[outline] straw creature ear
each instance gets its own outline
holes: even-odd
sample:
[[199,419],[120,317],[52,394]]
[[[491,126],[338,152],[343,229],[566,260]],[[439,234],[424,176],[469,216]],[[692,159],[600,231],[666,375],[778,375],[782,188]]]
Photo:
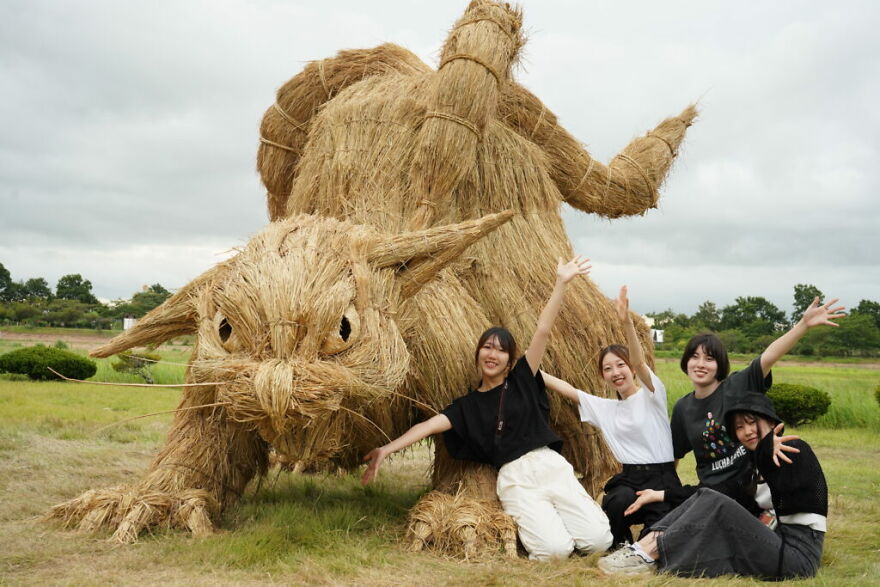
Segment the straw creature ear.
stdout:
[[403,299],[410,297],[447,265],[459,257],[466,248],[513,217],[515,212],[509,210],[485,216],[475,220],[392,236],[376,244],[374,248],[367,253],[367,261],[376,267],[385,267],[398,266],[401,277],[401,290]]
[[204,286],[210,283],[225,272],[232,259],[229,259],[207,271],[182,288],[165,302],[148,313],[131,328],[113,339],[107,344],[91,350],[89,354],[94,357],[106,357],[134,347],[161,343],[176,336],[194,333],[198,328],[196,307],[191,298]]

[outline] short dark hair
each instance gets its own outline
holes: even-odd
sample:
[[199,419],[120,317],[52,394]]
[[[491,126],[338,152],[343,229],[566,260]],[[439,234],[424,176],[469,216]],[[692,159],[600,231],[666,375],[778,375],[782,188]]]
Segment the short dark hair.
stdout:
[[516,342],[510,331],[503,327],[495,326],[488,329],[482,333],[477,344],[474,356],[475,365],[479,363],[479,354],[480,350],[485,343],[493,337],[497,339],[502,350],[509,354],[509,359],[508,368],[512,368],[513,364],[516,360],[517,346]]
[[687,374],[687,364],[690,357],[694,355],[701,346],[704,352],[715,359],[717,365],[716,380],[721,381],[725,379],[728,375],[730,370],[730,365],[728,355],[724,344],[718,336],[713,333],[701,333],[692,337],[687,344],[681,357],[680,366],[682,372]]

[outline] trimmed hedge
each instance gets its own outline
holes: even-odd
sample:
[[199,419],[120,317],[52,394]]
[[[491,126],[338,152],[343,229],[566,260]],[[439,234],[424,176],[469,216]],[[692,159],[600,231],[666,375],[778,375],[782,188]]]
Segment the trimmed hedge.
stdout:
[[51,380],[60,378],[47,369],[49,367],[69,378],[80,379],[86,379],[94,375],[98,369],[95,362],[79,355],[65,350],[38,345],[15,350],[0,356],[0,372],[15,373],[23,374],[34,380]]
[[831,403],[830,396],[825,392],[816,388],[804,385],[780,383],[772,386],[767,395],[773,402],[776,413],[785,423],[796,427],[814,421],[826,413]]

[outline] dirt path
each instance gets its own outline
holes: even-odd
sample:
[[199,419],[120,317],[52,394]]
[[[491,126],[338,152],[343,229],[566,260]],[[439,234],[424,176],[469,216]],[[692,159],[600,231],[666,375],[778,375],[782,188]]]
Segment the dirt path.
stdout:
[[84,334],[50,333],[32,332],[14,332],[0,331],[0,340],[16,342],[26,344],[30,343],[50,346],[60,339],[71,347],[79,349],[89,349],[96,347],[109,341],[112,337],[109,333],[105,335],[99,334],[90,335]]

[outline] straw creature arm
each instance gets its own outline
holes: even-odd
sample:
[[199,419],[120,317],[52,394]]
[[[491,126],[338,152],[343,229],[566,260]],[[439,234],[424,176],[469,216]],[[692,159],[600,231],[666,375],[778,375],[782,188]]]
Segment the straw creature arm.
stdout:
[[654,391],[651,375],[646,363],[643,349],[634,327],[631,314],[629,310],[629,302],[627,294],[627,286],[623,285],[620,290],[619,295],[616,301],[616,309],[625,333],[627,347],[629,351],[632,364],[637,375],[644,386],[652,392]]
[[806,310],[797,324],[780,337],[773,341],[761,355],[761,365],[763,373],[767,375],[778,360],[792,349],[797,342],[812,328],[820,325],[839,326],[833,320],[847,316],[843,312],[844,306],[830,307],[839,301],[835,298],[824,304],[819,304],[819,300],[817,296]]
[[606,165],[592,158],[580,142],[567,132],[538,98],[516,83],[509,83],[499,101],[499,120],[544,151],[548,160],[548,171],[565,201],[575,208],[612,218],[643,213],[656,205],[659,195],[658,191],[665,178],[687,130],[697,115],[696,107],[690,106],[677,116],[666,119],[644,136],[635,139]]
[[452,426],[448,417],[443,414],[437,414],[431,418],[413,426],[406,432],[388,444],[374,449],[364,457],[364,461],[369,463],[362,477],[361,484],[366,485],[374,479],[378,472],[379,468],[386,457],[429,436],[450,430]]
[[561,258],[558,259],[556,282],[552,293],[541,313],[528,349],[525,353],[526,359],[533,373],[537,373],[545,352],[550,332],[561,307],[567,284],[578,275],[587,276],[591,267],[588,259],[577,256],[565,264]]
[[335,57],[312,62],[278,90],[275,103],[269,107],[263,117],[260,129],[260,143],[257,155],[257,168],[268,191],[267,204],[271,221],[287,215],[286,204],[296,173],[297,163],[306,144],[312,120],[323,105],[346,88],[368,77],[396,72],[411,75],[429,72],[430,68],[408,50],[389,43],[374,48],[340,51]]

